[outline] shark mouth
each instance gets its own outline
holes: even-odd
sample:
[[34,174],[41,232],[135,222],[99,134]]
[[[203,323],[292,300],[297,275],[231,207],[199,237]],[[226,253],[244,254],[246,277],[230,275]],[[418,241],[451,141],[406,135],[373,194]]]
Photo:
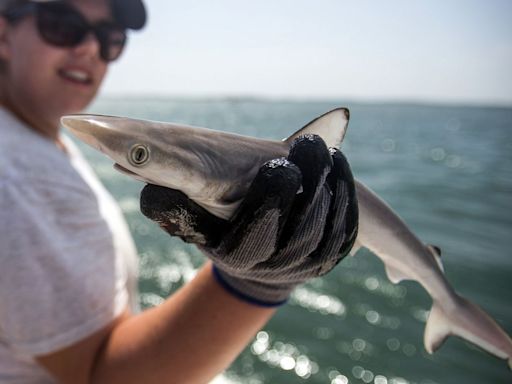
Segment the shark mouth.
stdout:
[[114,169],[139,181],[152,184],[153,183],[149,180],[130,170],[124,167],[117,163],[114,163]]

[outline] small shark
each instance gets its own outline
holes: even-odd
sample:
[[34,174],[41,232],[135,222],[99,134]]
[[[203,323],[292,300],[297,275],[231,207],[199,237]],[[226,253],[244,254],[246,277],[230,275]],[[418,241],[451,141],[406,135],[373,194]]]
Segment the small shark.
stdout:
[[[265,140],[202,128],[176,124],[98,115],[70,115],[62,117],[61,123],[81,140],[111,158],[115,163],[115,169],[144,182],[180,190],[190,198],[216,216],[226,219],[232,217],[262,164],[269,160],[287,156],[292,143],[297,137],[307,134],[317,134],[331,147],[339,147],[345,135],[349,119],[349,111],[344,108],[337,108],[318,117],[283,141]],[[351,252],[353,256],[361,246],[367,248],[383,261],[388,278],[395,284],[403,280],[414,280],[423,286],[432,298],[433,303],[424,333],[424,344],[427,351],[432,354],[449,335],[456,335],[507,361],[512,370],[512,340],[489,315],[476,305],[458,295],[445,278],[438,248],[421,242],[398,215],[370,189],[357,180],[355,184],[359,210],[359,227],[357,239]]]

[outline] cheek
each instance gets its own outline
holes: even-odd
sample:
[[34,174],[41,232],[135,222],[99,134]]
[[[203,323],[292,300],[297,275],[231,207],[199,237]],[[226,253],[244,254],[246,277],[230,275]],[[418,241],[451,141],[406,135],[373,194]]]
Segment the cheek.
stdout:
[[55,72],[55,67],[58,55],[39,41],[34,30],[32,33],[20,31],[19,33],[15,35],[11,45],[8,66],[9,76],[15,84],[20,86],[32,85],[34,89],[32,90],[37,92],[37,88],[44,86],[44,82],[50,82]]
[[96,78],[98,84],[98,88],[100,86],[108,71],[108,65],[103,62],[101,62],[101,63],[98,67]]
[[56,81],[55,69],[51,59],[51,55],[43,54],[45,55],[19,55],[11,60],[9,66],[10,78],[12,82],[13,90],[21,94],[24,94],[26,98],[36,97],[39,95],[47,98],[52,96],[52,86]]

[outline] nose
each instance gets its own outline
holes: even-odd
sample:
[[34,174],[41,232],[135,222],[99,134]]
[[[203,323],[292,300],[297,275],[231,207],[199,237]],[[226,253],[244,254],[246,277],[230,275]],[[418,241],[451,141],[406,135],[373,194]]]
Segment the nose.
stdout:
[[98,39],[93,32],[89,32],[79,44],[73,48],[74,54],[78,56],[89,56],[95,58],[100,58],[100,52],[101,48],[100,43]]

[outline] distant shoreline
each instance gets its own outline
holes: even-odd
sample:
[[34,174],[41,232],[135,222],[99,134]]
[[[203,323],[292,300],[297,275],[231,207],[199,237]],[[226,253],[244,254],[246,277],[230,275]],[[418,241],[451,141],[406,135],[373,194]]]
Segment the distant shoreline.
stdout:
[[244,103],[252,102],[263,103],[310,103],[317,104],[332,103],[350,107],[351,106],[398,106],[448,108],[479,108],[502,109],[512,109],[512,104],[497,102],[443,101],[407,99],[391,99],[387,100],[379,99],[366,99],[335,97],[328,97],[324,98],[314,97],[310,98],[286,96],[280,97],[275,96],[227,95],[200,95],[146,94],[115,94],[100,94],[98,98],[97,102],[106,101],[135,101],[139,100],[150,101],[180,101],[204,103],[205,102],[221,102]]

